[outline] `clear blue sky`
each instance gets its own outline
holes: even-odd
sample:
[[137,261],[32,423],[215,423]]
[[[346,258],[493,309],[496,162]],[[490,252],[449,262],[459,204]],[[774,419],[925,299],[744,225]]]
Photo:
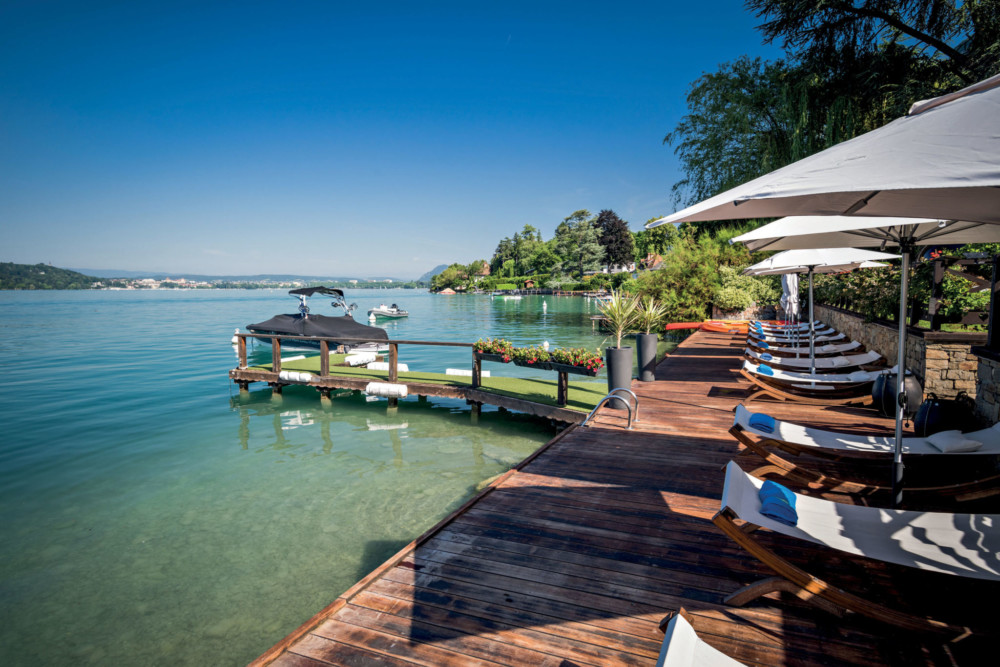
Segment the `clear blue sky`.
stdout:
[[691,80],[744,53],[776,58],[777,48],[762,46],[756,20],[737,0],[702,2],[435,2],[120,2],[7,2],[0,3],[0,260],[71,267],[219,274],[284,273],[414,277],[439,264],[490,257],[497,241],[530,222],[549,239],[560,220],[578,209],[613,209],[638,230],[647,219],[672,212],[670,186],[680,177],[673,149],[660,142],[685,111],[685,95]]

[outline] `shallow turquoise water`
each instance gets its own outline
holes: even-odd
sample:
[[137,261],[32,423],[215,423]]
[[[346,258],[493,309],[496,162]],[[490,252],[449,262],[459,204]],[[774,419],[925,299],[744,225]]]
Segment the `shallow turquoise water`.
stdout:
[[[283,292],[209,291],[189,292],[0,292],[0,403],[3,407],[0,459],[0,664],[243,665],[319,610],[350,585],[467,499],[483,481],[508,469],[554,435],[546,423],[486,410],[475,427],[463,401],[406,399],[396,410],[345,392],[324,409],[313,389],[287,388],[281,398],[259,388],[241,401],[225,375],[237,360],[229,341],[234,328],[294,309],[295,301]],[[382,300],[409,309],[411,318],[385,324],[393,339],[473,341],[480,336],[502,336],[519,343],[598,347],[604,338],[591,332],[589,318],[596,306],[580,298],[527,297],[517,302],[470,296],[442,297],[406,290],[349,292],[362,313]],[[400,358],[414,370],[440,371],[447,367],[469,368],[469,349],[403,346]],[[489,364],[493,373],[531,374],[514,366]],[[314,299],[312,312],[331,313],[328,303]],[[264,345],[255,354],[269,359],[270,349]]]

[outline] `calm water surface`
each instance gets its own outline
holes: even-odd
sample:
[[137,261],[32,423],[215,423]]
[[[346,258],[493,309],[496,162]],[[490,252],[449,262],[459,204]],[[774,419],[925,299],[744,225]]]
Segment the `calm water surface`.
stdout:
[[[0,661],[1,665],[78,664],[150,665],[154,664],[235,665],[247,663],[473,494],[478,484],[514,466],[553,435],[547,424],[486,410],[475,427],[464,401],[408,398],[396,410],[345,392],[324,409],[315,390],[288,387],[281,398],[260,387],[241,401],[226,376],[237,360],[230,339],[235,328],[294,309],[296,301],[281,291],[207,291],[189,292],[0,292],[0,406]],[[411,318],[385,323],[392,339],[473,341],[480,336],[501,336],[521,344],[599,347],[604,337],[592,333],[589,319],[597,307],[581,298],[526,297],[519,302],[470,296],[443,297],[410,290],[348,292],[363,313],[383,300],[410,310]],[[403,346],[400,357],[412,370],[441,371],[447,367],[469,368],[469,349]],[[489,363],[491,372],[524,375],[531,371]],[[328,301],[313,299],[313,312],[332,314]],[[263,345],[254,354],[267,361],[271,349]]]

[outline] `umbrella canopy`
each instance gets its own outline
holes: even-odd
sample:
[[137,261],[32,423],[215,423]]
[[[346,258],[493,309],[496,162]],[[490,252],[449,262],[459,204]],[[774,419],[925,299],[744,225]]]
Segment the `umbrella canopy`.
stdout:
[[646,228],[667,223],[774,217],[793,215],[845,215],[925,217],[1000,224],[1000,74],[953,94],[915,104],[908,115],[875,130],[825,150],[663,218],[648,224]]
[[[780,252],[765,260],[745,269],[743,273],[747,275],[764,275],[783,274],[783,286],[785,277],[801,273],[808,273],[810,356],[810,372],[815,372],[815,329],[813,289],[813,273],[833,273],[863,268],[883,267],[888,265],[873,260],[884,259],[899,259],[899,255],[852,248],[814,248],[810,249],[789,250]],[[782,306],[786,297],[782,296]]]
[[880,266],[886,266],[874,260],[900,259],[900,255],[853,248],[838,247],[818,247],[817,248],[790,250],[778,253],[744,270],[744,275],[769,275],[789,273],[807,273],[811,270],[817,273],[833,273],[861,268],[861,264],[867,262]]
[[[808,273],[809,267],[805,266],[799,266],[795,267],[789,267],[766,270],[760,270],[749,273],[751,266],[742,272],[746,275],[760,276],[775,275],[788,276],[795,277],[797,274]],[[884,268],[890,265],[880,262],[865,261],[857,264],[827,267],[822,267],[829,270],[819,271],[820,267],[816,267],[816,273],[839,273],[859,269]]]
[[742,242],[751,250],[789,250],[823,248],[843,246],[880,247],[897,247],[909,245],[962,245],[970,243],[1000,242],[1000,226],[964,221],[938,220],[921,218],[840,216],[788,216],[732,239],[731,243]]
[[798,272],[784,273],[781,278],[782,286],[782,290],[781,305],[788,319],[796,320],[800,313],[800,307],[798,293]]

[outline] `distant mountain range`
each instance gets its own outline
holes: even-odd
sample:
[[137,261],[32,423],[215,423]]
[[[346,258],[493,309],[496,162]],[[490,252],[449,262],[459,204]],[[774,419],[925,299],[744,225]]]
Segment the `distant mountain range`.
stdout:
[[430,271],[424,274],[416,280],[419,282],[424,282],[428,283],[431,281],[432,277],[442,272],[447,269],[448,265],[443,264],[436,267]]
[[159,280],[170,278],[183,278],[194,281],[234,281],[257,282],[267,281],[284,282],[292,281],[319,282],[325,281],[344,282],[351,280],[365,280],[376,281],[391,280],[395,282],[409,282],[405,280],[389,276],[313,276],[286,274],[226,275],[207,275],[178,272],[167,273],[159,272],[93,269],[70,269],[82,274],[103,278],[125,278],[132,279],[149,278]]

